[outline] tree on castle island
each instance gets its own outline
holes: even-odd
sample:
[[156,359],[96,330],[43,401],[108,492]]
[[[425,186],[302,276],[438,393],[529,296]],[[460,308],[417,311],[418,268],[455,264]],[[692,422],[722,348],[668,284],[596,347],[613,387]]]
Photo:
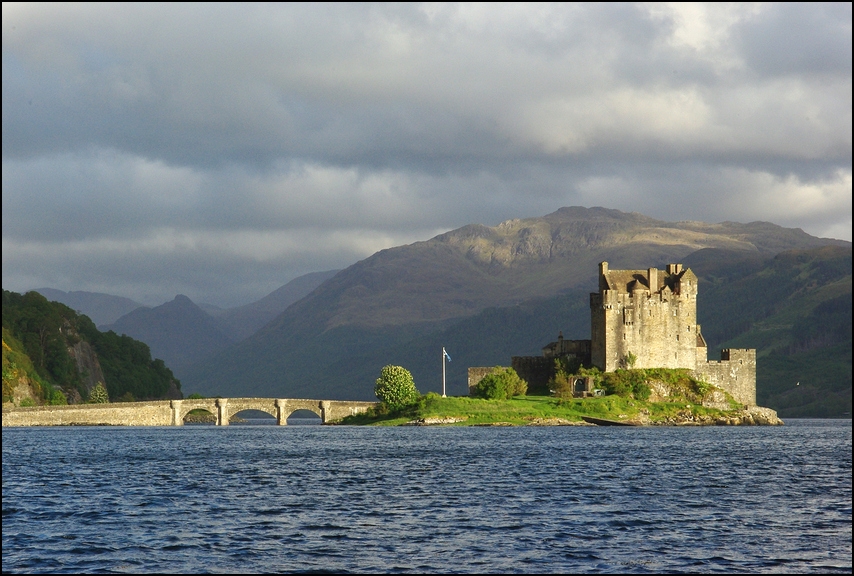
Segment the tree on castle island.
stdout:
[[398,409],[413,403],[419,399],[420,395],[415,385],[413,377],[408,370],[400,366],[387,365],[381,370],[381,375],[376,381],[374,391],[377,398],[390,409]]
[[518,395],[525,395],[527,392],[527,382],[518,376],[517,372],[512,368],[497,367],[494,368],[493,372],[485,376],[478,382],[473,391],[473,395],[480,398],[498,400],[509,399]]

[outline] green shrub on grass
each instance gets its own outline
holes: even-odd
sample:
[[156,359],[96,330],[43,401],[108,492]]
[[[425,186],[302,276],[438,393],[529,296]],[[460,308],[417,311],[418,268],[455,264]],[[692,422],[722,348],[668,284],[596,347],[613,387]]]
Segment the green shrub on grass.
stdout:
[[493,372],[487,375],[478,382],[475,386],[473,392],[476,397],[487,399],[508,399],[518,395],[524,395],[527,391],[528,386],[526,381],[520,378],[513,368],[496,367]]

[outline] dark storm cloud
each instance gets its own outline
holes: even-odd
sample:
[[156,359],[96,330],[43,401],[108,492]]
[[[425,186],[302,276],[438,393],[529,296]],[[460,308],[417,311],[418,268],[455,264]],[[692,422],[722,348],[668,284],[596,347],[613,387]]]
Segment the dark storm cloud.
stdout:
[[503,219],[542,215],[565,205],[602,205],[665,219],[770,221],[824,236],[851,238],[851,4],[560,4],[512,5],[450,4],[3,4],[3,287],[19,290],[39,286],[118,293],[159,303],[181,292],[196,300],[232,305],[265,295],[299,273],[345,266],[382,248],[423,239],[471,222],[495,225]]
[[852,4],[847,3],[776,3],[764,10],[761,18],[750,18],[736,26],[733,32],[733,40],[740,46],[746,64],[758,74],[779,76],[803,74],[850,74],[852,63]]

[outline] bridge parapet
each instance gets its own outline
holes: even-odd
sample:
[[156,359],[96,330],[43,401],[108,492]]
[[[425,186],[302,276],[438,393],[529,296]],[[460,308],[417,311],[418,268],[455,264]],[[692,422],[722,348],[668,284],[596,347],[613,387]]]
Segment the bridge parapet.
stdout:
[[322,403],[324,410],[323,423],[331,423],[339,421],[345,417],[366,412],[370,408],[377,405],[377,402],[341,401],[323,401]]

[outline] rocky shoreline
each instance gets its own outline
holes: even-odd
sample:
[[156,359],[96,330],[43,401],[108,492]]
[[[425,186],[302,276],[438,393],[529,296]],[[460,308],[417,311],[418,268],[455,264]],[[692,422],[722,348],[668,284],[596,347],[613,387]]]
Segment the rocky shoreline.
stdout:
[[688,409],[677,414],[676,418],[671,418],[658,422],[648,422],[649,425],[670,426],[703,426],[707,425],[726,426],[773,426],[784,425],[783,421],[778,417],[775,410],[758,406],[750,406],[729,415],[714,417],[708,416],[694,415]]

